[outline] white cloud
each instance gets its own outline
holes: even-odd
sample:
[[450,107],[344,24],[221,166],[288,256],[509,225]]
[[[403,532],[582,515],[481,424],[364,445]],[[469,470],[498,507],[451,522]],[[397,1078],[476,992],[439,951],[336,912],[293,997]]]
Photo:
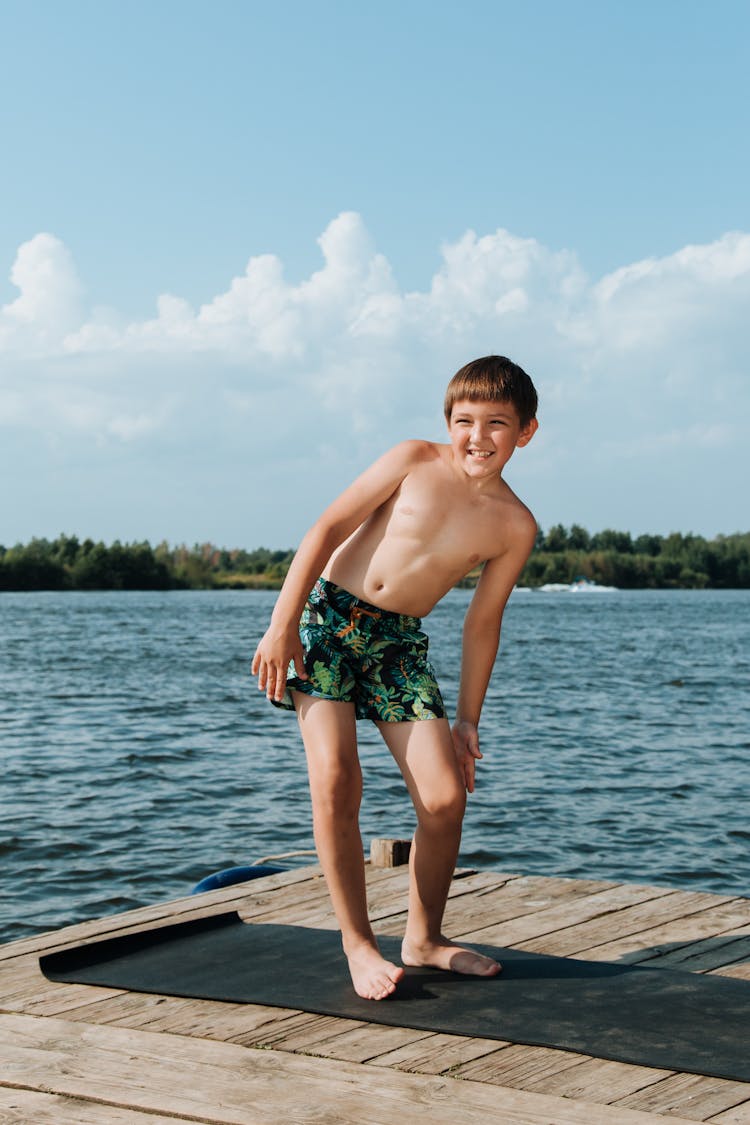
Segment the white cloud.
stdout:
[[716,336],[716,328],[732,321],[738,326],[750,299],[750,235],[734,232],[704,246],[689,246],[668,257],[641,261],[614,271],[593,287],[587,318],[590,341],[606,354],[620,348],[630,350],[645,349],[645,363],[652,361],[656,350],[669,349],[679,356],[687,352],[686,337],[695,340],[701,349]]
[[[49,354],[95,354],[109,351],[169,353],[213,351],[235,360],[317,364],[326,356],[365,355],[380,344],[403,351],[432,349],[449,338],[465,346],[478,336],[493,335],[500,343],[508,332],[522,343],[545,338],[554,362],[560,354],[585,366],[609,367],[622,350],[673,348],[679,355],[681,334],[738,318],[750,295],[750,235],[733,232],[706,246],[689,246],[670,256],[628,264],[596,282],[589,282],[572,251],[553,252],[533,239],[521,239],[502,229],[479,238],[472,230],[442,249],[443,263],[425,292],[400,292],[387,260],[375,250],[360,216],[346,211],[331,222],[319,240],[325,263],[298,286],[285,281],[282,262],[272,254],[250,258],[245,273],[196,311],[181,297],[165,293],[158,298],[155,318],[125,325],[83,309],[81,286],[68,248],[52,235],[42,233],[20,247],[10,275],[21,294],[0,311],[1,347],[26,351],[46,349]],[[23,326],[23,336],[11,331]]]
[[20,246],[10,274],[11,283],[19,289],[19,296],[0,310],[0,347],[19,346],[23,349],[56,345],[69,328],[79,323],[83,314],[82,303],[82,289],[70,252],[61,240],[49,233],[40,233]]
[[115,312],[86,307],[71,252],[52,234],[39,234],[20,247],[10,277],[20,294],[0,311],[0,426],[81,442],[88,433],[97,447],[123,442],[154,451],[163,440],[175,451],[212,439],[217,466],[250,440],[254,457],[282,445],[298,458],[324,445],[341,451],[355,449],[361,461],[409,433],[439,436],[442,388],[457,366],[480,353],[504,351],[527,367],[540,386],[542,429],[525,456],[529,479],[542,495],[563,495],[564,474],[550,484],[544,479],[552,467],[589,457],[603,503],[627,482],[624,466],[639,455],[659,480],[658,449],[686,457],[686,480],[725,449],[749,445],[746,425],[735,421],[748,413],[748,352],[745,323],[750,291],[750,235],[734,231],[707,245],[684,247],[672,255],[630,263],[600,279],[588,279],[573,251],[556,251],[503,229],[479,237],[473,230],[442,248],[442,263],[425,291],[403,292],[356,212],[343,212],[319,237],[322,266],[299,285],[288,282],[278,256],[251,256],[244,273],[197,310],[177,294],[159,295],[154,318],[128,323]]

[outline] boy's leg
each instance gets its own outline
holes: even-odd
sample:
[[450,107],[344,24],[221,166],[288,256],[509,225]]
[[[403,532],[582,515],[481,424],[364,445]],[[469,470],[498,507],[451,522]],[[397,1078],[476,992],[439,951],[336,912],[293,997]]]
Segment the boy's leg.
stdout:
[[445,718],[409,722],[377,722],[378,726],[406,781],[417,815],[417,825],[410,856],[410,886],[408,919],[401,956],[406,965],[427,965],[477,975],[494,975],[500,970],[497,962],[453,943],[442,935],[442,919],[459,849],[466,794],[456,758],[449,726]]
[[318,699],[293,690],[292,694],[306,751],[313,811],[313,822],[316,847],[340,929],[355,989],[360,996],[369,999],[383,999],[394,991],[404,969],[385,960],[380,953],[368,918],[363,850],[358,818],[362,792],[362,778],[357,749],[354,704]]

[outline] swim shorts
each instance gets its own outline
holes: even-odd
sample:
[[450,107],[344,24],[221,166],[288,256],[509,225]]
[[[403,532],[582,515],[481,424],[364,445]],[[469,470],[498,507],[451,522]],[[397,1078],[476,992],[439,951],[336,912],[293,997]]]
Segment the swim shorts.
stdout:
[[289,666],[286,693],[281,701],[272,701],[277,707],[294,710],[289,688],[320,699],[355,703],[356,717],[389,722],[412,721],[445,717],[445,709],[434,672],[427,658],[428,639],[418,618],[383,610],[354,596],[341,587],[321,578],[315,584],[300,618],[300,634],[305,654],[305,666],[309,680],[298,679],[293,661]]

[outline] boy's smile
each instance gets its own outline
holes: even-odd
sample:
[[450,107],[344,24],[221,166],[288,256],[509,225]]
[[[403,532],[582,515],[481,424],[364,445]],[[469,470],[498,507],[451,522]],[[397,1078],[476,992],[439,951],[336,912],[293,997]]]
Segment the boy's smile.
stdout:
[[509,402],[489,402],[462,400],[453,405],[449,425],[449,431],[452,449],[457,466],[461,467],[469,476],[480,479],[499,474],[511,456],[516,447],[526,445],[538,426],[534,418],[526,427],[522,427],[515,406]]

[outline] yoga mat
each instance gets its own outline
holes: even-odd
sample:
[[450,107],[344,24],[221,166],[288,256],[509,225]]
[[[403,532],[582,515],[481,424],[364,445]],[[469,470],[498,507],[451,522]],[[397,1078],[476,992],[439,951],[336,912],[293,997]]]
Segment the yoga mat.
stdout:
[[[288,925],[243,923],[236,911],[109,939],[40,957],[40,966],[47,979],[178,996],[269,1005],[384,1024],[552,1047],[634,1064],[750,1082],[750,982],[671,970],[563,958],[476,945],[471,946],[503,962],[503,973],[493,978],[475,978],[429,969],[408,969],[394,996],[381,1002],[360,999],[351,986],[338,932]],[[400,943],[397,938],[379,938],[384,955],[398,964]]]

